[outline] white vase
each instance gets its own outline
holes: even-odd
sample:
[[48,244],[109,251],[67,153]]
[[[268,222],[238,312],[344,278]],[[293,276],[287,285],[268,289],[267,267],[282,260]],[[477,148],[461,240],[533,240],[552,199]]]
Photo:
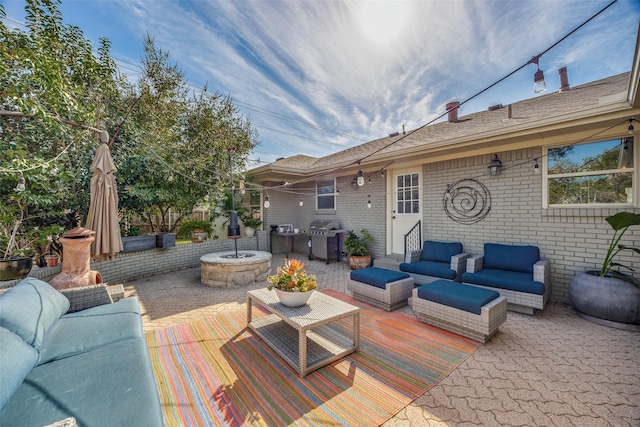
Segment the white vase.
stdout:
[[255,233],[255,229],[253,227],[245,226],[244,230],[245,232],[246,237],[254,237]]
[[279,299],[282,304],[288,307],[299,307],[305,305],[311,296],[313,292],[313,290],[305,292],[288,292],[277,289],[275,289],[277,295]]

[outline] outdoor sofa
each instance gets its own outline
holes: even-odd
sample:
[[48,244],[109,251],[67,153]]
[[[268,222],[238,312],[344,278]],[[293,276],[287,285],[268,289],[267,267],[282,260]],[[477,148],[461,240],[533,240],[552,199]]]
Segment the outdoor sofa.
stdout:
[[441,279],[456,281],[460,281],[461,276],[466,266],[466,261],[471,255],[467,253],[463,253],[463,245],[458,242],[442,242],[426,240],[421,250],[413,251],[409,251],[406,255],[405,262],[400,264],[399,269],[403,272],[407,273],[413,278],[416,285],[426,284]]
[[484,254],[471,257],[467,260],[466,272],[462,274],[462,283],[494,290],[498,292],[507,299],[507,306],[508,310],[534,315],[534,309],[543,309],[551,294],[551,281],[550,264],[548,260],[540,259],[539,247],[526,245],[514,245],[490,243],[484,243]]
[[[0,426],[22,426],[72,425],[87,426],[163,426],[163,421],[158,393],[142,328],[138,301],[134,298],[124,298],[115,303],[103,304],[73,312],[68,312],[70,306],[79,307],[47,283],[34,278],[26,278],[0,296]],[[111,302],[105,285],[95,285],[86,289],[91,293],[103,286],[102,302]],[[82,298],[83,288],[78,288],[66,295]]]

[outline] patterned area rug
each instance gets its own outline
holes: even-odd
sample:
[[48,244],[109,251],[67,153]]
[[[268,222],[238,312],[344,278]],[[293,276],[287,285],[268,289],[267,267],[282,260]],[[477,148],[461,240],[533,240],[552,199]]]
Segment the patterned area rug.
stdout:
[[[334,291],[324,291],[330,295],[360,307],[360,351],[300,378],[295,371],[264,343],[246,328],[246,311],[238,310],[150,332],[146,335],[167,426],[231,426],[254,425],[282,426],[286,425],[307,426],[343,425],[348,426],[375,426],[383,423],[446,376],[479,347],[478,343],[427,325],[410,316],[378,309]],[[349,322],[336,326],[350,330]],[[254,308],[254,317],[265,314]]]

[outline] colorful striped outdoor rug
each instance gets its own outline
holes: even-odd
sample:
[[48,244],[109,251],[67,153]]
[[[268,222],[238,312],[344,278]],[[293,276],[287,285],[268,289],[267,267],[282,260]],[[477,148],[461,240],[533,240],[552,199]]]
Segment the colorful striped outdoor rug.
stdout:
[[[269,347],[246,328],[246,310],[238,310],[150,332],[146,336],[167,426],[239,426],[244,425],[295,426],[375,426],[383,423],[446,376],[479,347],[478,343],[429,326],[408,315],[380,310],[334,291],[325,291],[327,294],[361,307],[360,324],[360,350],[302,378]],[[254,307],[254,316],[262,315]]]

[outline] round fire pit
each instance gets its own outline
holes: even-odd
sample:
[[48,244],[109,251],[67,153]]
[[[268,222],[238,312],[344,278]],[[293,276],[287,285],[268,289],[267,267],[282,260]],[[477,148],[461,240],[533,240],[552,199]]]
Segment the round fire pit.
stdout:
[[201,283],[207,286],[217,287],[244,286],[265,280],[270,271],[272,254],[267,252],[244,250],[237,252],[238,258],[235,251],[218,252],[204,255],[200,258],[201,264]]

